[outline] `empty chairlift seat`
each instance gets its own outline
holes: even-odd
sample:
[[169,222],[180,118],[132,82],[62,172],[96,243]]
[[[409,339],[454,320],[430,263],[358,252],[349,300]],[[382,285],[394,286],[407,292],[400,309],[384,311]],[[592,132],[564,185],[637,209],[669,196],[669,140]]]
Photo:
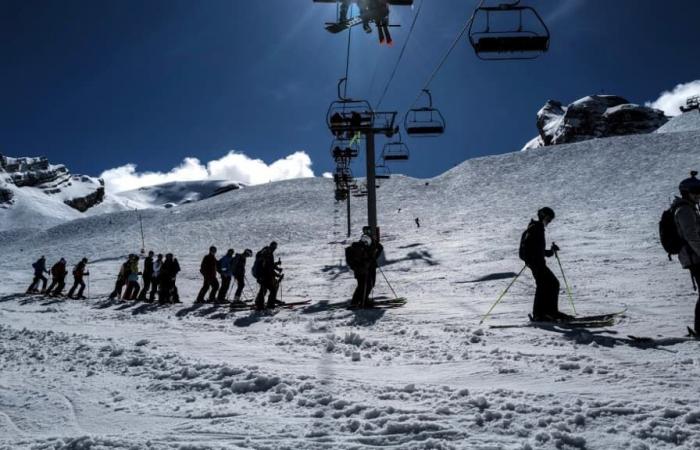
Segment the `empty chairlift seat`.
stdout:
[[390,142],[385,144],[383,148],[382,155],[382,159],[385,161],[405,161],[409,159],[409,151],[408,146],[399,139],[398,141]]
[[428,89],[422,91],[428,96],[428,106],[410,109],[406,114],[404,118],[404,127],[407,134],[416,137],[428,137],[437,136],[443,134],[445,130],[445,120],[439,110],[433,107],[432,100],[432,96]]
[[384,163],[381,163],[375,166],[375,178],[378,179],[388,179],[391,177],[391,173],[389,169]]
[[474,18],[469,27],[469,40],[477,56],[482,59],[491,60],[534,59],[548,51],[550,40],[550,33],[545,23],[534,8],[527,6],[519,6],[520,0],[513,3],[501,4],[497,6],[483,6],[476,9],[474,13]]

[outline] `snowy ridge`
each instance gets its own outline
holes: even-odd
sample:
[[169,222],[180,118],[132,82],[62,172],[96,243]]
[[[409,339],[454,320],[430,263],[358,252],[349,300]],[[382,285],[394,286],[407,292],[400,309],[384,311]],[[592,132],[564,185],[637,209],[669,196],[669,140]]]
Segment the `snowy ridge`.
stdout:
[[700,131],[700,110],[692,110],[692,111],[684,113],[678,116],[673,117],[670,121],[658,129],[656,133],[682,132],[691,131]]
[[[184,269],[177,282],[185,304],[171,307],[107,302],[122,256],[141,248],[137,215],[128,211],[89,217],[0,243],[0,270],[7,278],[0,288],[0,359],[4,368],[0,380],[0,447],[21,448],[357,448],[376,446],[406,449],[674,449],[700,446],[700,401],[696,393],[700,366],[696,342],[670,338],[661,345],[641,345],[626,335],[681,337],[691,320],[695,297],[686,272],[667,260],[656,235],[660,213],[669,204],[679,182],[697,165],[700,131],[615,137],[470,160],[428,181],[395,176],[379,189],[379,217],[386,254],[383,270],[397,292],[410,298],[406,307],[382,311],[350,311],[326,307],[349,297],[355,283],[343,263],[345,205],[333,202],[333,180],[303,179],[250,187],[175,208],[141,210],[148,250],[174,251]],[[490,329],[487,324],[525,324],[534,289],[530,275],[525,272],[482,328],[479,319],[522,265],[516,254],[520,234],[536,210],[545,204],[554,208],[558,217],[548,229],[548,242],[557,241],[579,314],[610,311],[627,304],[627,314],[615,328],[587,330],[516,328]],[[311,298],[311,306],[264,315],[189,304],[200,286],[199,263],[208,246],[258,249],[276,239],[286,276],[282,288],[283,300]],[[90,256],[92,300],[84,303],[18,295],[30,283],[30,264],[42,253],[51,262],[64,255],[71,265],[84,255]],[[365,206],[353,198],[353,231],[362,228]],[[393,295],[379,274],[376,295]],[[570,311],[565,293],[561,292],[560,309]]]

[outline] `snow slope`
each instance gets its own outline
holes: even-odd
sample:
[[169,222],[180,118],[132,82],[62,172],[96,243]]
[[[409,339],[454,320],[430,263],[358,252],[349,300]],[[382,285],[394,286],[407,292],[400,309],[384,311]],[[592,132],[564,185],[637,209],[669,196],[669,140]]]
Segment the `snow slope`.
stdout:
[[[237,190],[177,208],[142,210],[148,248],[176,253],[184,270],[177,282],[186,304],[172,307],[111,303],[105,299],[123,257],[141,247],[138,221],[133,212],[119,212],[73,221],[26,237],[1,235],[0,335],[0,448],[102,448],[201,449],[215,448],[578,449],[671,449],[700,447],[699,344],[679,339],[691,320],[695,299],[687,272],[666,259],[655,234],[660,213],[670,202],[679,181],[698,165],[699,131],[607,138],[471,160],[432,180],[396,176],[379,189],[379,214],[386,254],[383,270],[398,294],[409,297],[408,305],[399,309],[358,311],[328,308],[328,304],[347,299],[355,283],[343,263],[345,205],[333,202],[333,181],[320,178],[280,182]],[[529,273],[520,277],[488,323],[479,327],[479,319],[522,266],[516,255],[520,234],[536,210],[545,204],[554,208],[558,217],[548,230],[549,241],[557,241],[579,314],[629,308],[621,323],[611,328],[588,330],[490,328],[488,324],[525,324],[534,288]],[[198,265],[208,246],[257,249],[275,239],[285,269],[282,300],[311,298],[312,306],[262,315],[189,305],[199,286]],[[52,262],[64,255],[71,265],[84,255],[91,257],[91,300],[84,303],[18,295],[30,281],[30,263],[42,253]],[[360,230],[366,207],[353,197],[353,230]],[[637,345],[627,335],[666,336],[655,345]],[[380,273],[376,295],[392,295]],[[562,291],[560,309],[569,309]]]
[[667,123],[658,129],[656,133],[682,132],[687,131],[700,131],[700,110],[692,110],[694,111],[687,112],[674,117]]

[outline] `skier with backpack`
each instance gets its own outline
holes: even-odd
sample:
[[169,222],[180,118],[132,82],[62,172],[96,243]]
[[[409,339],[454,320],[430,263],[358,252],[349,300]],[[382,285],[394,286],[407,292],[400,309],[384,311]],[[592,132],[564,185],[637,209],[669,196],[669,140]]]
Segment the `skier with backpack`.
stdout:
[[[274,253],[278,244],[274,241],[256,253],[255,261],[252,268],[252,274],[260,285],[260,288],[255,300],[255,304],[256,310],[263,310],[266,308],[274,308],[277,303],[276,297],[279,286],[279,282],[283,279],[282,270],[280,266],[281,262],[274,262]],[[266,306],[265,302],[265,296],[269,290],[269,294]]]
[[[669,255],[677,254],[682,267],[689,270],[695,290],[700,283],[700,212],[698,208],[700,201],[700,182],[697,178],[698,172],[692,171],[689,178],[683,180],[679,185],[680,197],[676,197],[670,208],[663,213],[660,223],[660,236],[662,245]],[[700,295],[695,306],[694,330],[689,328],[691,335],[696,336],[700,329]]]
[[58,262],[53,265],[51,269],[52,282],[48,289],[46,290],[46,294],[50,296],[60,296],[65,286],[65,278],[67,274],[66,265],[66,260],[62,257]]
[[234,253],[234,249],[228,249],[227,253],[217,261],[217,270],[221,277],[221,286],[217,298],[217,303],[227,303],[226,297],[230,287],[232,276]]
[[[89,276],[89,272],[85,269],[87,269],[88,258],[83,258],[74,268],[72,273],[74,278],[74,283],[69,291],[67,297],[75,299],[84,299],[83,293],[86,286],[83,280],[83,276]],[[74,292],[79,287],[76,297],[73,297]]]
[[129,269],[129,265],[131,260],[131,255],[129,255],[128,260],[121,264],[119,272],[115,284],[115,288],[109,296],[109,300],[118,299],[122,294],[122,290],[124,286],[127,282],[127,277]]
[[149,292],[152,283],[154,283],[154,261],[153,259],[154,255],[154,251],[150,251],[144,261],[143,272],[142,276],[143,282],[143,287],[138,297],[138,301],[147,301],[147,295]]
[[553,242],[550,249],[546,249],[545,228],[555,217],[554,211],[548,207],[544,207],[537,211],[538,220],[531,220],[527,228],[522,234],[519,249],[519,256],[531,270],[536,284],[536,290],[533,305],[532,319],[538,321],[564,321],[572,319],[572,317],[558,310],[558,299],[560,284],[557,278],[547,266],[545,258],[553,256],[559,251],[559,247]]
[[252,249],[247,249],[242,253],[235,254],[232,264],[232,270],[233,276],[237,284],[237,288],[234,295],[233,304],[237,303],[241,303],[241,297],[245,284],[245,267],[247,258],[252,256]]
[[211,289],[209,296],[209,302],[214,303],[216,299],[216,295],[219,288],[219,283],[217,277],[217,270],[216,247],[213,246],[209,248],[209,253],[203,257],[200,267],[200,273],[203,277],[203,285],[195,301],[196,304],[203,303],[205,302],[204,298],[208,290]]
[[364,233],[359,241],[353,243],[345,249],[346,262],[352,271],[357,281],[357,285],[351,300],[351,306],[358,307],[365,307],[372,306],[369,297],[376,282],[376,271],[378,266],[377,261],[383,251],[383,247],[380,243],[375,241],[368,233]]
[[[32,264],[34,271],[34,276],[33,281],[25,293],[39,293],[39,292],[43,294],[46,290],[47,282],[47,278],[43,275],[50,273],[46,268],[46,258],[42,255],[37,261]],[[41,281],[42,285],[41,291],[38,291],[38,285]]]

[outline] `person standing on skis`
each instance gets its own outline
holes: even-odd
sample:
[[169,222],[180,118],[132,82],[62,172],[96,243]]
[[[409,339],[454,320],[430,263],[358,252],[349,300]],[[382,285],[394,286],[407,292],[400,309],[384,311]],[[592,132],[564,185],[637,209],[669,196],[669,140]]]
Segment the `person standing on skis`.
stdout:
[[[690,178],[685,179],[679,185],[680,197],[676,198],[673,203],[674,219],[679,237],[683,243],[678,258],[683,268],[689,270],[697,288],[700,284],[700,212],[698,208],[700,201],[700,181],[696,177],[698,172],[692,170]],[[690,330],[696,336],[700,329],[700,295],[695,306],[694,329]]]
[[233,260],[232,264],[232,268],[233,276],[237,284],[237,288],[234,295],[233,303],[241,303],[241,297],[245,284],[245,274],[246,260],[253,255],[251,249],[247,249],[242,253],[236,254]]
[[[89,276],[89,272],[86,271],[88,260],[87,258],[83,258],[74,268],[72,273],[74,278],[74,283],[69,291],[67,296],[70,298],[79,299],[84,299],[83,293],[86,286],[83,280],[83,276]],[[75,290],[79,287],[78,291],[75,297],[73,297]]]
[[369,298],[376,282],[376,272],[378,265],[377,261],[383,251],[383,246],[371,237],[369,230],[361,236],[360,240],[352,244],[345,249],[346,262],[352,271],[357,281],[357,285],[352,297],[351,306],[356,307],[368,307],[372,306]]
[[555,217],[554,211],[548,207],[543,207],[537,212],[538,220],[531,220],[527,228],[522,234],[520,243],[519,256],[531,270],[536,284],[536,288],[532,316],[533,320],[554,321],[568,320],[573,317],[558,311],[558,300],[560,285],[559,281],[546,264],[545,257],[550,257],[555,255],[560,248],[553,242],[550,249],[546,249],[545,228]]
[[34,276],[33,281],[25,293],[39,293],[38,288],[39,281],[42,283],[42,287],[40,293],[45,293],[47,284],[47,278],[43,275],[50,273],[46,268],[46,258],[42,255],[36,262],[32,264],[34,271]]
[[217,270],[221,277],[221,286],[217,298],[217,303],[226,303],[227,301],[226,297],[228,293],[230,286],[233,273],[232,268],[234,256],[234,249],[228,249],[227,253],[217,261]]
[[154,261],[153,259],[154,255],[154,251],[149,251],[148,255],[144,260],[143,273],[142,271],[143,286],[138,297],[138,301],[147,301],[147,295],[151,287],[151,285],[154,281]]
[[47,288],[46,294],[50,296],[60,296],[65,286],[65,278],[67,274],[66,265],[66,261],[63,257],[57,263],[52,266],[51,271],[52,278],[52,282],[48,289]]
[[202,260],[200,267],[200,272],[203,277],[203,285],[194,303],[203,303],[205,302],[204,298],[208,290],[211,289],[209,296],[209,302],[214,303],[216,299],[216,295],[219,288],[219,283],[217,277],[217,261],[216,256],[217,248],[213,246],[209,248],[209,252]]

